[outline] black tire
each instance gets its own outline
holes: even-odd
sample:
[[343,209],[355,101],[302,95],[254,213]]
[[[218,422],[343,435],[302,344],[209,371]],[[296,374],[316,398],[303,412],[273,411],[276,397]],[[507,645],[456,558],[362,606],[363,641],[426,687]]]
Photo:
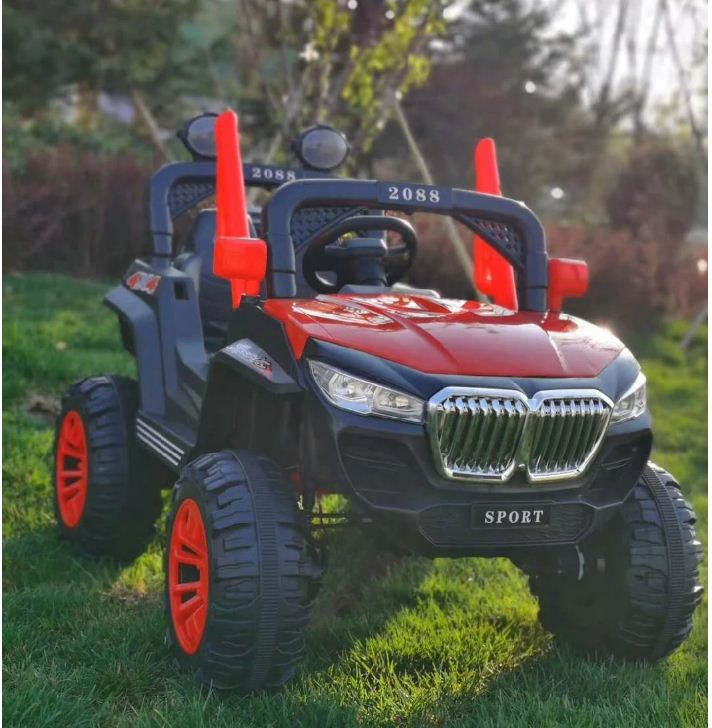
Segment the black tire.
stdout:
[[580,546],[584,568],[580,579],[575,575],[557,574],[554,568],[539,568],[530,574],[530,588],[539,600],[541,625],[575,647],[587,652],[603,652],[627,659],[655,661],[668,655],[682,644],[691,631],[693,612],[701,600],[702,590],[698,580],[698,566],[702,557],[702,548],[694,533],[695,515],[692,507],[684,498],[677,483],[670,474],[649,464],[620,511],[602,531]]
[[[166,643],[179,664],[203,685],[219,691],[230,690],[244,694],[281,685],[291,678],[305,648],[302,631],[308,621],[320,571],[314,552],[305,539],[306,520],[297,505],[293,488],[275,463],[250,451],[223,451],[202,456],[187,465],[175,487],[168,525],[168,543],[165,564],[166,579],[165,606],[168,623]],[[168,579],[170,546],[178,508],[185,499],[193,499],[200,507],[208,552],[208,610],[201,641],[192,655],[181,647],[171,613]]]
[[[134,430],[138,399],[136,382],[120,376],[97,376],[86,379],[71,386],[64,395],[55,431],[53,485],[55,515],[60,535],[82,554],[96,557],[109,556],[123,561],[133,559],[143,551],[154,536],[156,523],[161,511],[159,473],[135,443]],[[68,526],[61,513],[58,501],[58,483],[57,464],[59,435],[64,419],[70,411],[78,413],[83,424],[88,454],[88,473],[85,503],[78,523]]]

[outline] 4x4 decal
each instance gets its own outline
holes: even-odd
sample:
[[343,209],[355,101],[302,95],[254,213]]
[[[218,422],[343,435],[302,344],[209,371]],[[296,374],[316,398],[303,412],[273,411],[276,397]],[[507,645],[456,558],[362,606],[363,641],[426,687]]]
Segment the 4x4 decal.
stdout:
[[141,291],[153,295],[155,292],[161,280],[161,276],[142,272],[136,272],[129,276],[125,282],[129,288],[136,291]]

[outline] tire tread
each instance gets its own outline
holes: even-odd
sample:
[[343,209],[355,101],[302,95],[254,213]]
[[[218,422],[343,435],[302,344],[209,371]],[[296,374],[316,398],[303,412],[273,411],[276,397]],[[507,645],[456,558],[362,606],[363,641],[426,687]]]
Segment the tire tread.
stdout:
[[[530,572],[530,588],[539,600],[541,625],[575,646],[586,651],[603,650],[628,659],[658,660],[668,655],[680,646],[692,630],[692,616],[701,599],[702,591],[698,578],[698,570],[702,557],[702,547],[695,534],[695,514],[689,502],[685,500],[678,484],[668,472],[651,465],[671,500],[677,523],[669,527],[678,527],[682,540],[682,553],[673,567],[680,586],[675,589],[670,568],[668,544],[673,535],[666,533],[666,525],[652,490],[642,476],[599,543],[618,544],[605,558],[623,563],[626,568],[618,568],[612,582],[604,577],[587,575],[581,582],[561,578],[545,570]],[[670,606],[674,600],[679,604],[675,610]]]
[[60,534],[83,554],[96,557],[107,556],[130,561],[144,550],[155,534],[155,524],[161,512],[160,487],[142,481],[139,471],[142,461],[134,436],[135,416],[138,406],[138,389],[135,381],[118,375],[92,376],[73,384],[63,396],[61,413],[57,421],[55,447],[62,417],[70,409],[77,409],[82,416],[88,441],[90,467],[87,499],[82,520],[76,528],[70,529],[64,526],[59,517],[55,496],[55,512]]
[[314,580],[318,573],[318,566],[304,538],[304,518],[297,507],[293,489],[273,462],[252,452],[227,450],[201,456],[185,467],[174,491],[174,511],[179,501],[188,494],[203,494],[201,503],[207,521],[212,554],[210,612],[203,642],[197,654],[189,657],[181,652],[172,633],[169,614],[168,644],[180,663],[187,667],[199,682],[216,690],[232,690],[247,694],[266,687],[277,687],[289,679],[304,651],[303,628],[308,621]]

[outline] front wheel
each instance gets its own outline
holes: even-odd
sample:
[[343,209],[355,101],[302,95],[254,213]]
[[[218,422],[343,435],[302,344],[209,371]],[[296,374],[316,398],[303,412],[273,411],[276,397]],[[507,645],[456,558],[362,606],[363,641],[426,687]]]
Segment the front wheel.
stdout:
[[672,475],[653,465],[648,465],[632,492],[610,524],[578,547],[581,567],[578,573],[562,573],[550,562],[541,559],[530,572],[530,586],[540,605],[540,621],[544,627],[574,646],[588,652],[605,651],[624,658],[654,660],[663,658],[681,645],[691,631],[693,611],[701,600],[702,589],[698,580],[698,568],[702,555],[702,548],[694,533],[695,515]]
[[175,487],[168,527],[168,547],[165,560],[166,578],[165,605],[168,621],[167,644],[179,663],[202,684],[218,690],[233,690],[245,694],[267,687],[276,687],[290,679],[304,650],[303,629],[307,622],[320,570],[305,537],[306,520],[297,506],[294,492],[275,463],[248,451],[224,451],[203,455],[185,467]]

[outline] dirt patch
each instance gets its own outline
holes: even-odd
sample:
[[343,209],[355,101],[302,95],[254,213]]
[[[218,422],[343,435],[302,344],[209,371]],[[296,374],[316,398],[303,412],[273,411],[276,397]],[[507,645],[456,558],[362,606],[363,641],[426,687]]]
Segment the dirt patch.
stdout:
[[112,600],[117,600],[126,606],[130,607],[142,605],[151,602],[158,602],[159,600],[156,594],[150,592],[144,587],[129,587],[125,584],[119,581],[112,586],[108,591],[104,593],[104,596]]
[[61,404],[58,398],[47,395],[37,394],[32,394],[27,400],[24,408],[27,413],[36,417],[39,417],[52,424],[59,414],[61,410]]

